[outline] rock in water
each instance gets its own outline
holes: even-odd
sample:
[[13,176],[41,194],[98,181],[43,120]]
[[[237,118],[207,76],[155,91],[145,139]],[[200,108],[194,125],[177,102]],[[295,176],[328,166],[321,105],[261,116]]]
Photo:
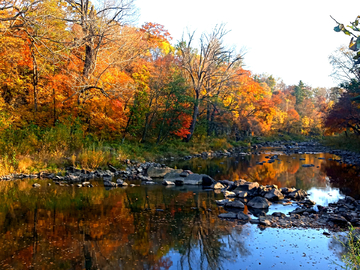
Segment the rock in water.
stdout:
[[279,189],[273,188],[275,189],[273,189],[265,194],[265,198],[272,201],[276,201],[284,199],[284,196]]
[[163,168],[151,166],[147,170],[147,175],[152,178],[160,178],[164,177],[167,173],[173,172],[182,173],[182,170],[177,170],[167,167]]
[[233,208],[237,208],[244,209],[245,206],[244,205],[241,201],[237,200],[233,201],[232,201],[225,203],[225,207]]
[[219,182],[215,184],[211,187],[214,189],[222,189],[225,187]]
[[162,183],[164,185],[175,185],[175,183],[171,181],[164,180]]
[[250,217],[246,214],[242,212],[238,212],[240,213],[237,213],[237,218],[242,221],[249,221],[250,219]]
[[230,212],[228,213],[223,213],[218,216],[219,218],[230,219],[235,219],[237,218],[237,214],[235,213]]
[[247,206],[250,207],[258,209],[261,209],[268,208],[271,203],[265,198],[257,196],[258,197],[255,197],[248,202]]

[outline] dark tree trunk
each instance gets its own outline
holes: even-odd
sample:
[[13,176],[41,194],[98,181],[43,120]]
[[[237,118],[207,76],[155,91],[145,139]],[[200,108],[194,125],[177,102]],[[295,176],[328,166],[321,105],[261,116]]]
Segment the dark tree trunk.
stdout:
[[189,129],[190,135],[189,133],[185,140],[187,142],[189,142],[191,139],[195,130],[196,123],[199,111],[199,106],[197,101],[194,105],[193,114],[193,118]]

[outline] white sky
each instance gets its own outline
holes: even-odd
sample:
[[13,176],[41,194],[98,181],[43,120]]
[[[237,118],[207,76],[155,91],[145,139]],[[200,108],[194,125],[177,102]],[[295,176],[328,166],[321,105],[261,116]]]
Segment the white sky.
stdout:
[[356,16],[360,14],[360,1],[350,0],[337,1],[331,0],[226,0],[219,1],[206,0],[135,0],[140,12],[139,25],[148,22],[163,24],[173,37],[173,44],[180,40],[186,29],[195,30],[199,39],[202,32],[210,32],[216,24],[226,23],[226,29],[231,31],[225,38],[225,43],[230,46],[235,46],[238,50],[245,49],[245,68],[250,70],[254,73],[264,73],[271,74],[276,78],[281,78],[288,85],[297,84],[301,79],[306,84],[313,87],[331,87],[336,85],[329,76],[332,69],[327,57],[341,45],[349,43],[350,37],[342,33],[337,33],[332,30],[337,24],[330,18],[330,14],[338,21],[346,25],[355,20]]

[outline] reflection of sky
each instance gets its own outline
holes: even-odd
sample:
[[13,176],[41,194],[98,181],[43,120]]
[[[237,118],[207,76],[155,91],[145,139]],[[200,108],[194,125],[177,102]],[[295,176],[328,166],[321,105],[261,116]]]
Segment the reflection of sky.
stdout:
[[[311,229],[288,229],[266,228],[263,232],[255,225],[245,224],[241,230],[233,229],[231,235],[223,237],[220,241],[225,244],[225,254],[230,256],[214,269],[295,269],[339,269],[343,264],[340,259],[340,254],[343,250],[341,244],[332,237],[327,237],[323,234],[323,230]],[[200,257],[200,250],[198,245],[191,255],[191,264],[187,260],[183,261],[183,267],[181,267],[181,256],[177,251],[173,250],[168,254],[173,262],[171,269],[188,269],[191,267],[194,269],[202,269],[199,267]],[[203,269],[211,269],[205,264]],[[239,247],[245,248],[247,250],[239,250]]]
[[328,186],[324,187],[313,187],[307,191],[309,194],[309,199],[315,201],[317,205],[326,206],[330,203],[334,203],[336,202],[340,199],[346,197],[343,195],[341,195],[339,189]]

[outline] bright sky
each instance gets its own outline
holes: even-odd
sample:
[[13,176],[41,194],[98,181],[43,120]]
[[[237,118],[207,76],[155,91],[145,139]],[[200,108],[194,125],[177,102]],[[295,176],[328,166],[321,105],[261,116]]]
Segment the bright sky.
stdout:
[[140,11],[139,26],[145,22],[152,22],[164,25],[173,37],[173,43],[179,41],[186,29],[195,30],[199,39],[202,32],[210,32],[216,24],[226,23],[226,29],[231,31],[225,38],[225,43],[230,46],[235,46],[239,50],[244,49],[246,53],[245,58],[245,67],[255,73],[264,73],[271,74],[276,78],[280,78],[288,85],[297,84],[301,79],[306,84],[313,87],[331,87],[336,85],[330,76],[332,69],[327,57],[341,45],[349,43],[350,37],[342,33],[337,33],[332,30],[337,24],[330,18],[330,14],[338,21],[346,25],[355,20],[356,16],[360,14],[360,1],[350,0],[343,1],[325,0],[255,0],[224,0],[220,1],[206,0],[136,0],[136,4]]

